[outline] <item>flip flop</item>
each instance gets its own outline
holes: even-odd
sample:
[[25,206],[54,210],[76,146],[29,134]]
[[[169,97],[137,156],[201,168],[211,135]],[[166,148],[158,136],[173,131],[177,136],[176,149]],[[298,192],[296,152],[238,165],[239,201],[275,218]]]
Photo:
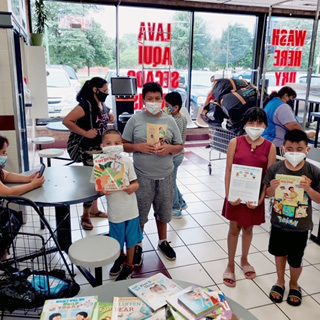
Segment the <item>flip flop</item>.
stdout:
[[108,214],[104,212],[100,211],[96,212],[97,213],[90,212],[90,217],[95,217],[104,218],[108,218]]
[[[274,287],[273,285],[270,291],[269,297],[273,302],[277,303],[281,303],[283,301],[283,297],[285,289],[285,288],[282,287],[278,285],[274,285]],[[273,297],[271,293],[276,293],[281,297],[277,298]]]
[[92,230],[94,227],[91,222],[90,218],[85,218],[81,217],[81,225],[84,230]]
[[[254,267],[250,265],[244,265],[246,266],[242,266],[242,269],[246,279],[254,279],[256,277],[256,273]],[[252,273],[249,275],[247,275],[247,273]]]
[[[231,272],[224,272],[223,275],[223,282],[226,286],[231,287],[235,287],[236,285],[236,283],[235,274]],[[231,283],[226,280],[233,281],[232,283]]]
[[[287,299],[287,303],[292,306],[297,306],[301,305],[302,301],[302,296],[301,289],[299,286],[298,289],[290,289],[288,295]],[[298,302],[293,301],[289,298],[295,298],[299,300]]]

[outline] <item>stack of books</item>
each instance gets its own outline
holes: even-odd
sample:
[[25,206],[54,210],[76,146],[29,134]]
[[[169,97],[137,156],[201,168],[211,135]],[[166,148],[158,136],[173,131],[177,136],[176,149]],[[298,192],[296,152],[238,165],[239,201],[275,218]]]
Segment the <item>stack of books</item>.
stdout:
[[192,285],[187,288],[183,289],[177,285],[174,281],[168,278],[161,273],[158,273],[127,288],[136,297],[114,297],[112,302],[98,302],[97,296],[51,300],[47,300],[44,306],[41,316],[41,320],[61,320],[80,319],[77,315],[79,314],[83,316],[82,320],[187,320],[212,319],[223,320],[238,319],[232,312],[222,292],[218,289],[213,290]]

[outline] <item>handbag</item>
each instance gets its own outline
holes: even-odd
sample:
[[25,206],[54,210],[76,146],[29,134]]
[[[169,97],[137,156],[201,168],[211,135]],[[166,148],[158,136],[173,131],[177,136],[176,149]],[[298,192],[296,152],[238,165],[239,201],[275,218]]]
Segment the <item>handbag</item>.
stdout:
[[[71,132],[68,139],[67,146],[67,151],[71,159],[75,162],[82,162],[83,160],[83,155],[85,151],[85,150],[82,149],[81,145],[80,145],[84,137],[74,132]],[[93,128],[92,115],[92,109],[91,105],[89,101],[87,101],[89,105],[90,115],[90,121],[91,129]]]

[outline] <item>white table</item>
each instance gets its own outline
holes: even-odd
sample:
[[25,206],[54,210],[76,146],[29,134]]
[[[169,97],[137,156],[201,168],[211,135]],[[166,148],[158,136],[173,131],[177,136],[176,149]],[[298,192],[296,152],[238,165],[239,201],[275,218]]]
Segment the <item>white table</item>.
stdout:
[[54,122],[51,122],[47,123],[46,128],[49,130],[56,131],[67,132],[71,131],[61,122],[63,121],[58,121]]

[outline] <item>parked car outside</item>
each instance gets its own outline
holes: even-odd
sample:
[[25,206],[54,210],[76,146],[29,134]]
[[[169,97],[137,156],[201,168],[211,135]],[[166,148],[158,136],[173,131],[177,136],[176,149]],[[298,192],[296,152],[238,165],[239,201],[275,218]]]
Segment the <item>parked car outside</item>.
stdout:
[[70,111],[78,104],[76,100],[76,91],[73,86],[66,72],[60,67],[46,66],[47,74],[47,86],[48,104],[48,108],[49,116],[52,117],[64,116],[66,114]]
[[253,72],[252,70],[244,70],[233,74],[232,77],[234,79],[243,79],[251,83]]

